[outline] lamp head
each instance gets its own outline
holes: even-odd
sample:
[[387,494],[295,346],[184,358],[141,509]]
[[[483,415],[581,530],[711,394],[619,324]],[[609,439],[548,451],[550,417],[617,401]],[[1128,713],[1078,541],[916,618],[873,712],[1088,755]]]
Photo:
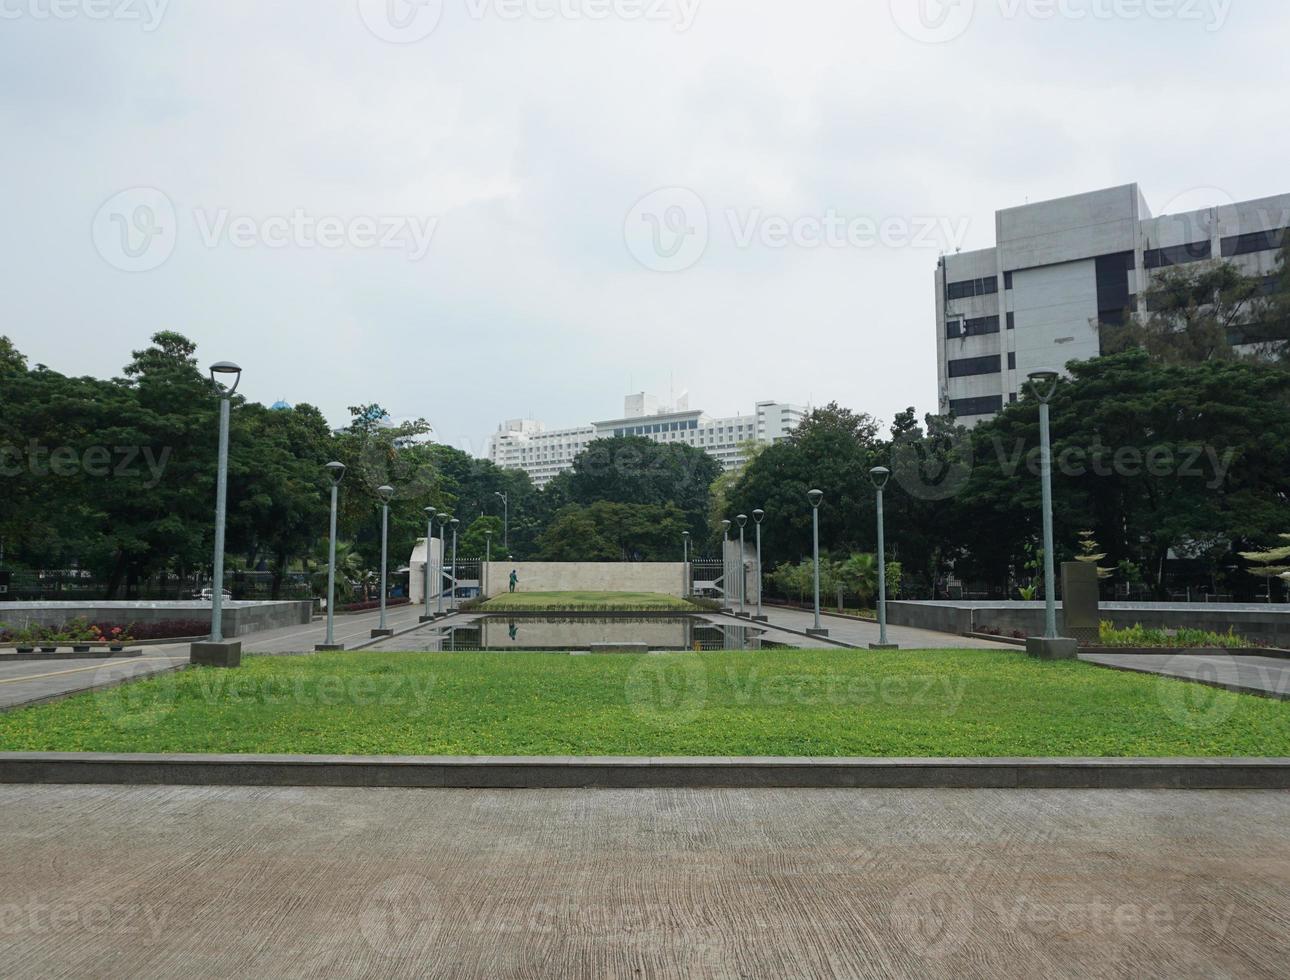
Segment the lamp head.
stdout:
[[337,461],[326,464],[325,469],[330,480],[333,486],[339,486],[345,476],[347,469],[346,465]]
[[869,474],[874,485],[877,489],[882,490],[886,485],[891,475],[891,471],[885,467],[879,466],[871,469]]
[[1054,371],[1039,371],[1029,374],[1028,378],[1032,392],[1041,403],[1048,403],[1055,393],[1059,377],[1058,373]]
[[687,530],[682,532],[683,539],[684,538],[688,539],[691,537],[691,533]]
[[820,505],[824,496],[823,491],[817,489],[813,489],[808,492],[807,496],[812,508],[818,508]]
[[735,519],[737,523],[741,530],[746,526],[748,519],[747,514],[739,514]]
[[728,531],[731,526],[732,522],[728,519],[723,519],[721,523],[724,530]]
[[377,494],[383,504],[388,504],[392,498],[395,492],[394,488],[388,485],[384,485],[377,488]]
[[218,385],[226,385],[226,394],[230,395],[235,392],[240,382],[242,370],[236,363],[225,361],[210,365],[210,379]]
[[455,533],[460,524],[460,520],[454,517],[449,521]]
[[433,520],[438,510],[434,507],[425,507],[424,510],[430,520]]
[[753,519],[756,524],[761,524],[765,517],[765,511],[759,508],[754,510],[752,515]]
[[439,520],[441,523],[441,525],[447,525],[452,519],[451,514],[445,512],[439,515]]

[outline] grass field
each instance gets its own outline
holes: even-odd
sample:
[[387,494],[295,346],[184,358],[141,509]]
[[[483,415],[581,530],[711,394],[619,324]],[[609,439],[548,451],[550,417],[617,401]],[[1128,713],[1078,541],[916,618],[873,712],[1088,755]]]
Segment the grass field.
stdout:
[[656,593],[634,592],[590,592],[569,591],[565,592],[503,594],[485,602],[482,608],[489,612],[518,612],[522,611],[543,612],[572,611],[663,611],[696,612],[696,606],[681,598]]
[[40,751],[459,755],[978,756],[1290,756],[1290,705],[1163,678],[1106,670],[1081,662],[1045,663],[1006,651],[932,652],[793,651],[600,657],[541,654],[335,654],[285,658],[249,658],[240,670],[195,669],[0,715],[0,751]]

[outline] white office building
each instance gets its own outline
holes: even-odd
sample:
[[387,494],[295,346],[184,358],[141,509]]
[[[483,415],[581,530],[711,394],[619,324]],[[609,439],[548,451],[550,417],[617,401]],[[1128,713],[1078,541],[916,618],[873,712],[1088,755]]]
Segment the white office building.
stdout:
[[758,402],[754,414],[718,419],[710,418],[701,411],[689,409],[684,400],[673,406],[661,405],[655,397],[642,393],[626,396],[623,417],[576,428],[549,430],[539,421],[515,420],[504,422],[490,441],[489,459],[503,469],[524,470],[538,487],[544,486],[559,473],[571,468],[577,455],[593,440],[618,437],[640,436],[662,443],[680,443],[700,448],[718,460],[727,471],[745,463],[747,443],[772,444],[786,437],[810,411],[805,407],[775,402]]
[[1065,372],[1067,363],[1100,355],[1100,325],[1122,323],[1126,312],[1145,314],[1145,292],[1156,270],[1187,263],[1221,260],[1237,263],[1243,273],[1264,276],[1270,287],[1278,268],[1279,249],[1290,227],[1290,195],[1154,217],[1136,184],[996,212],[996,247],[942,257],[935,275],[940,409],[971,426],[999,412],[1005,402],[1016,401],[1029,373],[1042,370]]

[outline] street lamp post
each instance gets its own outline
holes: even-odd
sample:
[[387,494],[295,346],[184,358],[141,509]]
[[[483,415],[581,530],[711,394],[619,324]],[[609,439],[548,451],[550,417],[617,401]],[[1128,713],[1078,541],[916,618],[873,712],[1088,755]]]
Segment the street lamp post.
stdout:
[[731,603],[730,588],[730,565],[728,555],[730,539],[729,534],[732,523],[729,519],[723,519],[721,523],[723,530],[723,540],[722,555],[723,575],[722,579],[723,587],[722,591],[723,603],[723,608],[729,607]]
[[446,528],[452,519],[449,513],[440,514],[440,530],[439,541],[440,545],[437,584],[437,615],[442,616],[444,612],[443,603],[443,576],[444,560],[446,556],[445,543]]
[[419,620],[423,623],[431,621],[435,618],[431,610],[431,571],[433,544],[433,525],[437,509],[433,507],[427,507],[423,509],[427,516],[427,527],[426,550],[424,569],[424,579],[423,614]]
[[745,541],[745,529],[748,519],[747,515],[741,513],[735,518],[739,528],[739,590],[740,602],[739,615],[742,617],[746,615],[746,564]]
[[487,580],[491,572],[491,539],[493,532],[490,530],[485,530],[486,546],[486,553],[484,569],[481,575],[481,592],[484,598],[488,596]]
[[494,495],[503,500],[504,508],[504,549],[509,559],[510,554],[509,543],[509,494],[498,491]]
[[1044,545],[1045,609],[1045,635],[1041,638],[1029,638],[1027,642],[1028,654],[1045,659],[1071,659],[1077,657],[1078,641],[1059,638],[1056,623],[1054,545],[1054,535],[1052,511],[1052,496],[1050,404],[1058,386],[1058,373],[1051,371],[1033,372],[1028,376],[1031,390],[1039,402],[1041,484]]
[[344,648],[335,644],[334,633],[334,621],[338,508],[338,495],[339,487],[345,475],[347,467],[339,462],[331,462],[325,466],[331,484],[330,493],[330,521],[326,633],[324,643],[316,647],[316,651],[332,651]]
[[887,628],[886,588],[885,532],[884,519],[884,490],[891,474],[889,469],[879,466],[870,470],[871,479],[876,489],[878,560],[878,611],[880,631],[878,644],[870,644],[870,649],[897,649],[897,645],[888,643]]
[[453,517],[450,522],[452,529],[452,557],[451,578],[452,586],[451,609],[456,612],[458,599],[457,590],[458,575],[457,560],[457,553],[458,531],[460,523],[459,519]]
[[683,542],[683,594],[687,597],[691,594],[692,590],[690,572],[690,554],[691,532],[687,531],[682,532]]
[[823,492],[815,488],[808,492],[808,500],[812,508],[813,528],[814,596],[814,628],[806,630],[809,636],[828,636],[828,630],[822,627],[821,618],[820,591],[819,518],[818,520],[819,507],[823,498]]
[[[212,605],[210,635],[206,642],[193,644],[190,650],[190,662],[212,666],[236,667],[240,665],[242,644],[238,641],[224,641],[222,629],[223,579],[226,517],[229,438],[231,399],[240,383],[242,368],[231,362],[218,362],[210,367],[210,380],[218,391],[220,400],[214,549],[212,575]],[[228,386],[221,384],[221,379],[232,381]]]
[[394,488],[385,484],[377,489],[377,493],[382,505],[381,571],[380,582],[380,611],[378,628],[371,631],[372,638],[391,636],[393,631],[387,628],[386,613],[387,582],[388,576],[388,525],[389,503],[394,493]]
[[765,516],[765,511],[759,508],[753,511],[753,519],[755,524],[756,544],[756,568],[757,594],[756,613],[753,617],[754,621],[763,622],[769,621],[763,613],[762,596],[763,584],[761,537],[761,526]]

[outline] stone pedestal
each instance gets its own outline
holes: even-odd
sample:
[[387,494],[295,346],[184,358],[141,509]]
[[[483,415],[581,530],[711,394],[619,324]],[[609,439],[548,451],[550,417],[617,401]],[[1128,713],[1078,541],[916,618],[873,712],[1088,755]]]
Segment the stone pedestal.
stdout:
[[314,647],[315,652],[342,652],[346,649],[343,645],[337,644],[327,645],[329,644],[319,644]]
[[240,667],[243,647],[240,641],[231,641],[211,642],[207,641],[192,644],[190,648],[190,663],[194,665],[228,668]]
[[1052,639],[1040,637],[1031,637],[1026,640],[1027,653],[1033,658],[1049,660],[1076,659],[1078,654],[1078,642],[1073,639],[1060,638]]
[[419,623],[422,624],[435,621],[438,617],[434,614],[432,614],[427,616],[423,615],[418,618]]
[[887,644],[871,643],[868,648],[871,650],[895,650],[899,649],[899,644]]
[[828,637],[830,631],[826,628],[817,629],[809,628],[805,631],[808,636],[815,637]]
[[769,617],[765,615],[752,615],[752,621],[760,623],[769,623]]
[[372,639],[394,637],[394,629],[372,629],[370,634]]

